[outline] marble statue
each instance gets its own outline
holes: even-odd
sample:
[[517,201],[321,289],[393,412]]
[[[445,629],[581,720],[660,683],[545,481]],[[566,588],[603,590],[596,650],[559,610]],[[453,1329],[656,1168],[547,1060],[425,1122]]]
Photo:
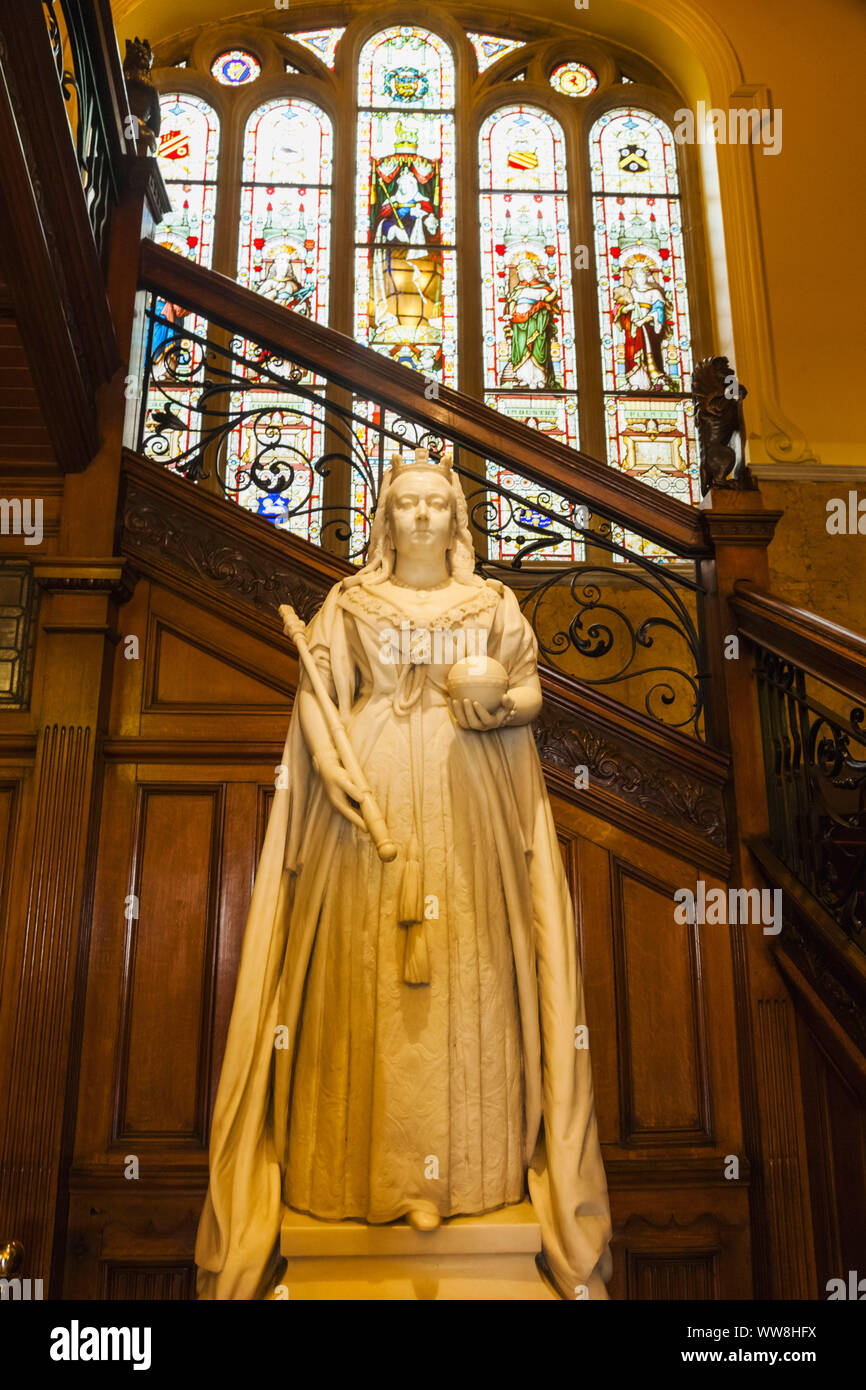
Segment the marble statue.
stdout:
[[300,680],[251,904],[212,1128],[209,1189],[196,1244],[199,1299],[266,1299],[279,1275],[278,1236],[284,1206],[326,1221],[399,1222],[430,1232],[453,1216],[485,1213],[529,1197],[539,1222],[547,1273],[562,1297],[608,1297],[610,1216],[596,1123],[573,910],[531,725],[541,708],[536,639],[509,586],[476,575],[466,504],[457,474],[418,451],[415,462],[393,461],[381,488],[366,566],[334,585],[306,631],[289,608],[283,615],[303,657]]

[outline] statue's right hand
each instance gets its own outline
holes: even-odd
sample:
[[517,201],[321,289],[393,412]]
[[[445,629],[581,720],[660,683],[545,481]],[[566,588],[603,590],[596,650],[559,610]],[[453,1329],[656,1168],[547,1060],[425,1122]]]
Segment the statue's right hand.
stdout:
[[335,758],[323,759],[314,756],[314,764],[324,784],[329,801],[336,810],[360,829],[366,831],[367,827],[362,817],[350,804],[350,800],[360,804],[362,794],[361,790],[354,782],[344,767]]

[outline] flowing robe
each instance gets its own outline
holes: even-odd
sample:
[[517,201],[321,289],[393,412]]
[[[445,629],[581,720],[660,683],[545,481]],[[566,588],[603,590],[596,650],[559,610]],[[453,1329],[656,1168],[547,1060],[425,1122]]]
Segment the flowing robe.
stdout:
[[[387,660],[388,638],[408,618],[369,584],[334,586],[308,630],[308,641],[400,853],[392,865],[382,865],[369,838],[331,807],[294,712],[283,752],[289,787],[277,789],[254,889],[212,1128],[210,1185],[196,1244],[199,1298],[266,1297],[278,1269],[278,1237],[283,1204],[325,1219],[393,1220],[423,1202],[446,1216],[485,1211],[523,1198],[526,1184],[539,1220],[546,1263],[565,1298],[581,1284],[602,1299],[610,1273],[608,1200],[594,1111],[589,1051],[576,1045],[576,1031],[585,1021],[572,907],[540,764],[529,725],[476,733],[455,726],[446,707],[445,678],[453,657],[416,664]],[[430,631],[483,629],[487,653],[505,665],[512,687],[530,680],[538,668],[536,639],[509,588],[492,580],[424,626]],[[409,985],[403,977],[405,930],[397,922],[400,878],[413,829],[420,840],[430,983]],[[303,671],[298,690],[312,688]]]
[[510,377],[534,388],[537,384],[530,369],[524,370],[531,359],[536,375],[543,376],[540,384],[550,390],[558,387],[551,349],[552,341],[555,331],[552,309],[556,296],[550,284],[542,279],[536,278],[531,281],[519,281],[509,295],[511,340]]

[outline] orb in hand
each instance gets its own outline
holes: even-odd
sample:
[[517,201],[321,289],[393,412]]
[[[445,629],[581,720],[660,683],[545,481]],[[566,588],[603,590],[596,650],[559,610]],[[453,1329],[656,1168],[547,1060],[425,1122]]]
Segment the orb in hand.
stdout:
[[446,682],[447,693],[451,699],[477,701],[488,713],[493,714],[499,709],[508,687],[508,676],[504,667],[494,658],[484,655],[466,657],[456,662],[450,669]]

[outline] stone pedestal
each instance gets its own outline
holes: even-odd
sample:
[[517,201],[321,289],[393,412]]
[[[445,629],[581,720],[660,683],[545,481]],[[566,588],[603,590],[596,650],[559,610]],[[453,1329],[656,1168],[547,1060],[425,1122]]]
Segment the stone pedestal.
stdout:
[[288,1262],[281,1280],[290,1300],[559,1300],[557,1293],[542,1277],[535,1260],[541,1249],[540,1228],[531,1204],[527,1201],[485,1215],[453,1218],[433,1232],[418,1232],[403,1222],[377,1226],[352,1221],[326,1222],[286,1209],[281,1230],[281,1252]]

